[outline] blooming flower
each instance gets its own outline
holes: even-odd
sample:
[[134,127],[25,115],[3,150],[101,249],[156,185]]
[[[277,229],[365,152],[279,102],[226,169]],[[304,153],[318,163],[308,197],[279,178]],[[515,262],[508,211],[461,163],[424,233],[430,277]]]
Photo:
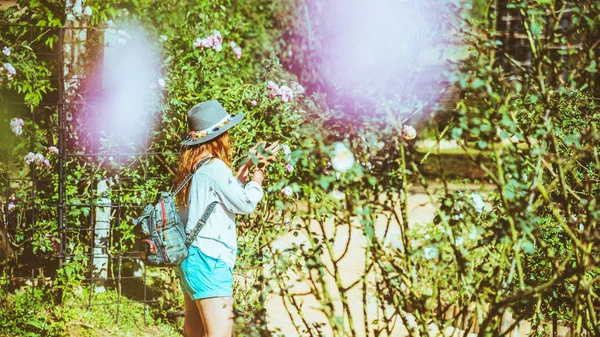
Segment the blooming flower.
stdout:
[[341,172],[347,172],[354,164],[355,158],[352,152],[341,142],[338,142],[334,144],[333,156],[332,154],[331,159],[331,164],[336,171]]
[[237,46],[235,42],[231,42],[230,45],[231,49],[232,48],[237,59],[239,59],[241,58],[241,54],[242,52],[241,47]]
[[471,192],[471,197],[473,200],[473,204],[477,212],[481,213],[484,209],[485,208],[485,204],[482,197],[477,193],[473,192],[472,194]]
[[9,75],[9,77],[16,74],[16,69],[9,63],[4,63],[3,66],[7,71]]
[[17,136],[20,136],[22,133],[22,126],[24,126],[24,122],[22,119],[18,118],[13,118],[10,123],[10,127],[12,132]]
[[[212,48],[216,50],[217,51],[221,51],[222,49],[222,37],[219,31],[218,30],[214,30],[212,35],[209,36],[203,39],[199,38],[198,37],[192,45],[196,48],[203,47],[208,48]],[[240,52],[241,54],[241,49]]]
[[252,106],[256,106],[257,105],[257,101],[255,100],[253,100],[250,102]]
[[31,164],[35,159],[35,155],[31,152],[29,152],[24,158],[24,160],[28,163],[26,164]]
[[433,259],[438,257],[439,253],[437,249],[433,247],[425,247],[424,250],[424,255],[426,259]]
[[57,148],[54,146],[50,146],[49,145],[48,150],[50,153],[59,154],[59,152],[58,148]]
[[13,209],[16,208],[15,204],[13,202],[9,202],[11,203],[8,203],[7,208],[9,212],[13,210]]
[[291,150],[289,146],[285,144],[281,146],[282,152],[283,150],[284,155],[286,155],[286,156],[291,154]]
[[295,95],[299,95],[303,94],[305,91],[304,87],[298,83],[293,81],[291,81],[290,84],[290,86]]
[[5,46],[2,51],[6,56],[10,56],[11,52],[11,48],[10,48],[6,46]]
[[284,85],[280,87],[277,92],[277,95],[281,96],[282,101],[285,102],[291,101],[294,97],[294,93],[292,89],[289,87],[285,85]]
[[289,197],[290,196],[293,194],[293,189],[289,186],[287,186],[281,190],[281,193],[284,195]]
[[39,165],[43,165],[43,166],[47,167],[51,166],[49,160],[45,158],[42,154],[38,153],[35,154],[31,152],[29,152],[24,158],[24,159],[27,163],[28,164],[34,163],[34,162]]
[[291,164],[287,164],[285,167],[285,169],[289,172],[293,172],[294,170],[294,168]]
[[402,137],[406,140],[411,140],[415,138],[416,136],[416,131],[414,128],[414,127],[407,125],[403,125],[402,130]]

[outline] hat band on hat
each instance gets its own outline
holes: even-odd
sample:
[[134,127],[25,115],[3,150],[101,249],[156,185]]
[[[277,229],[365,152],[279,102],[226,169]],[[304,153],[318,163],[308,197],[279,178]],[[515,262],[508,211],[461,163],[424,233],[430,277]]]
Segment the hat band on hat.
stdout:
[[202,130],[196,131],[190,131],[187,140],[194,140],[205,137],[219,131],[226,125],[229,124],[231,119],[237,115],[235,114],[228,114],[227,116],[212,126],[208,128]]

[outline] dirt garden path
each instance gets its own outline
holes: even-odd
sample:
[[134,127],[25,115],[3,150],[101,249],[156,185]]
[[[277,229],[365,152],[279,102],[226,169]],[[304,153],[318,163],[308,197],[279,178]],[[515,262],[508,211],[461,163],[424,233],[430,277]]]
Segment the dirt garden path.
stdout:
[[[352,228],[349,250],[339,263],[342,273],[341,278],[344,286],[350,285],[359,279],[363,271],[365,260],[365,252],[366,240],[359,228]],[[282,297],[278,295],[278,289],[275,289],[267,300],[268,323],[271,330],[279,329],[282,335],[288,337],[299,336],[286,309]],[[429,223],[434,219],[434,208],[423,188],[411,188],[409,202],[409,226],[417,226]],[[348,294],[349,301],[356,328],[356,336],[365,336],[363,313],[363,299],[361,287],[354,287]],[[323,313],[318,310],[320,305],[313,295],[297,296],[305,320],[311,324],[327,321]],[[367,290],[367,321],[370,322],[378,318],[379,309],[375,299],[374,290],[371,285]],[[306,237],[301,235],[295,236],[286,232],[279,237],[273,246],[282,249],[290,246],[294,243],[299,244],[307,241]],[[349,234],[346,226],[345,230],[339,230],[334,243],[334,251],[337,257],[343,253]],[[400,232],[396,222],[391,227],[383,242],[397,247],[401,247]],[[449,328],[442,332],[434,326],[431,326],[430,336],[477,336],[471,333],[467,334],[457,329]],[[307,284],[297,280],[297,275],[291,275],[290,282],[287,286],[293,293],[306,293],[310,291]],[[395,337],[410,336],[405,328],[399,321],[395,326],[391,335]],[[385,219],[382,215],[376,224],[376,235],[381,238],[385,230]],[[465,186],[456,185],[449,187],[453,190],[461,189],[467,191],[481,191],[481,186],[477,185]],[[336,290],[332,295],[336,299],[335,312],[339,315],[342,311],[342,305]],[[336,289],[334,279],[328,275],[326,281],[330,289]],[[329,222],[324,230],[332,237],[333,223]],[[332,336],[331,330],[324,328],[322,336]],[[296,324],[301,323],[300,317],[294,316]],[[321,233],[321,229],[315,226],[314,231]],[[367,279],[372,281],[374,276],[370,274]],[[512,336],[527,336],[524,334],[513,334]],[[368,335],[374,335],[371,330]]]

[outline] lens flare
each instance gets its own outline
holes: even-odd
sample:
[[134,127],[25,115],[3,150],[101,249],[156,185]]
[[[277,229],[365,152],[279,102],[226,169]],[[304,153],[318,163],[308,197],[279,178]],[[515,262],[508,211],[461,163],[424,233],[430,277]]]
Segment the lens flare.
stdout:
[[443,37],[444,17],[439,1],[427,0],[374,0],[370,1],[356,0],[329,0],[323,3],[314,4],[306,8],[310,23],[309,34],[311,39],[319,42],[315,49],[330,94],[347,99],[354,103],[367,101],[380,106],[385,100],[396,112],[413,111],[421,104],[435,99],[440,86],[435,86],[444,67],[445,59],[441,55],[445,42]]
[[154,113],[159,109],[161,85],[165,81],[160,76],[160,60],[156,45],[151,40],[141,27],[129,26],[123,29],[110,29],[105,32],[105,38],[104,61],[102,69],[102,83],[103,93],[98,106],[99,110],[102,115],[102,129],[105,136],[117,142],[119,148],[137,146],[143,143],[153,123]]

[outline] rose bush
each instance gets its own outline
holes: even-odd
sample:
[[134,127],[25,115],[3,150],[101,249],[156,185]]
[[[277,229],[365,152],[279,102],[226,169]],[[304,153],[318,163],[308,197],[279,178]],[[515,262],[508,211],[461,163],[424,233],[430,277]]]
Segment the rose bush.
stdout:
[[[440,184],[420,172],[430,154],[441,150],[435,147],[419,157],[414,139],[420,136],[410,119],[428,105],[410,101],[415,110],[401,116],[390,113],[406,103],[389,93],[359,92],[360,96],[379,102],[371,114],[372,105],[347,107],[342,97],[323,93],[320,64],[306,45],[319,45],[314,36],[298,33],[311,25],[301,2],[250,0],[220,4],[203,0],[182,6],[176,1],[89,1],[73,15],[87,15],[91,25],[116,32],[118,45],[125,46],[137,36],[128,32],[134,22],[141,25],[161,52],[160,77],[149,84],[159,88],[146,123],[149,128],[147,145],[137,154],[108,131],[95,139],[87,132],[95,127],[91,102],[93,85],[84,81],[66,107],[66,140],[58,144],[56,110],[41,118],[34,118],[51,89],[50,74],[63,70],[38,58],[27,46],[35,40],[53,48],[57,34],[26,36],[23,30],[3,29],[0,40],[7,48],[1,56],[15,68],[7,69],[1,99],[17,99],[35,109],[33,114],[4,106],[3,177],[33,178],[31,185],[3,182],[5,212],[24,221],[14,239],[18,245],[30,241],[39,255],[55,255],[58,241],[67,256],[47,286],[62,290],[60,299],[70,304],[95,296],[85,280],[91,269],[89,222],[100,197],[119,204],[111,213],[110,275],[119,277],[133,243],[130,220],[138,215],[137,206],[153,200],[157,192],[169,188],[188,109],[199,101],[218,98],[231,113],[243,111],[247,119],[232,131],[237,167],[256,141],[285,141],[279,161],[268,169],[267,192],[255,215],[239,219],[238,260],[235,273],[237,335],[274,335],[265,311],[269,297],[279,295],[298,335],[390,335],[399,321],[413,334],[455,327],[478,330],[480,335],[496,336],[507,311],[542,328],[546,321],[558,318],[571,322],[574,332],[598,333],[596,314],[598,217],[598,117],[593,97],[597,74],[594,58],[595,26],[600,8],[594,1],[568,2],[569,13],[575,13],[568,30],[556,25],[542,32],[541,17],[556,23],[567,11],[548,2],[511,0],[508,7],[521,14],[533,57],[528,63],[518,61],[502,48],[501,34],[491,25],[497,14],[481,1],[443,1],[452,28],[439,26],[448,39],[467,46],[470,52],[442,76],[446,84],[462,91],[453,108],[434,132],[438,143],[451,139],[462,147],[463,159],[476,163],[485,174],[483,191],[449,185],[440,166]],[[39,3],[3,13],[2,21],[60,26],[63,7]],[[147,270],[163,297],[155,316],[183,305],[171,272]],[[430,222],[414,223],[409,203],[416,187],[425,192],[433,216]],[[57,218],[58,158],[62,158],[65,175],[65,220],[70,231],[59,232]],[[103,36],[90,33],[86,57],[93,66],[95,45]],[[61,335],[55,323],[51,331],[39,324],[26,327],[23,331]],[[119,294],[135,297],[131,288],[117,282],[107,284]],[[95,189],[98,180],[107,180],[112,187],[100,195]],[[56,314],[40,321],[67,319],[72,316]],[[3,268],[6,281],[17,268]],[[583,46],[560,49],[551,43]],[[309,305],[323,315],[309,316]],[[36,222],[31,217],[33,200],[36,206]],[[348,255],[357,249],[361,259]]]

